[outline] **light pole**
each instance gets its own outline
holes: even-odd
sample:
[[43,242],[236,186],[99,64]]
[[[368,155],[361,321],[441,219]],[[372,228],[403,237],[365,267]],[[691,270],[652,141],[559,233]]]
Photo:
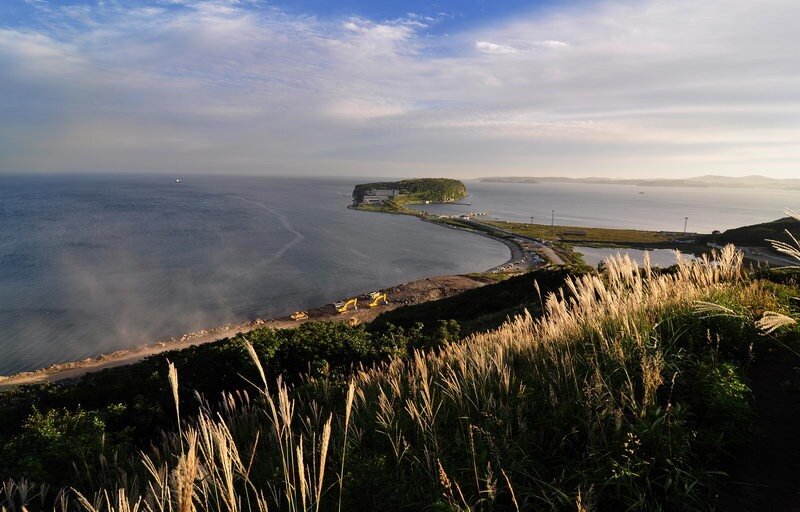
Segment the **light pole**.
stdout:
[[534,222],[534,218],[536,217],[532,216],[530,218],[531,220],[530,224],[532,225]]
[[555,212],[554,208],[551,212],[551,227],[554,227],[554,216]]
[[684,229],[683,233],[686,234],[687,230],[688,222],[688,215],[685,219]]

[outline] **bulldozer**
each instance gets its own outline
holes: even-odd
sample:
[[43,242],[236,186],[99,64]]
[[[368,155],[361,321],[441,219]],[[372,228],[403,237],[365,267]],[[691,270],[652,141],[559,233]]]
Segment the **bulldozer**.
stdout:
[[296,311],[290,315],[290,318],[295,321],[299,321],[308,319],[308,314],[304,311]]
[[371,309],[380,306],[382,301],[383,305],[388,304],[388,300],[386,292],[372,292],[369,296],[371,301],[368,305]]
[[338,313],[342,314],[348,311],[352,308],[354,310],[358,310],[357,303],[357,298],[353,298],[346,301],[341,301],[334,304],[335,307]]

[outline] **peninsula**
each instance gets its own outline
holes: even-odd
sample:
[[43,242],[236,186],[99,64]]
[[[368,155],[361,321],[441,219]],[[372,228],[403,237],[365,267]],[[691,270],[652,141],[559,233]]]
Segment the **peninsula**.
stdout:
[[[359,184],[354,187],[353,194],[353,207],[361,209],[394,212],[403,212],[406,204],[423,203],[440,203],[445,202],[454,203],[467,196],[467,189],[463,182],[454,179],[440,178],[419,178],[390,182],[378,182]],[[414,213],[409,210],[404,213]]]

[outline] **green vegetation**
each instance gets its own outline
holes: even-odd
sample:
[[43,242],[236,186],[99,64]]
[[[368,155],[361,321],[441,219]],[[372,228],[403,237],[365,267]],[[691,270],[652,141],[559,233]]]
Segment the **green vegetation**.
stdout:
[[791,238],[787,235],[786,230],[796,229],[797,221],[789,217],[770,222],[726,230],[720,234],[706,235],[702,236],[702,242],[713,242],[721,245],[728,244],[732,244],[745,247],[769,247],[769,240],[778,240],[788,243],[792,242]]
[[[422,203],[426,201],[437,202],[448,202],[457,201],[467,196],[466,186],[459,180],[440,178],[421,178],[404,180],[393,182],[378,182],[361,184],[354,186],[353,197],[354,204],[359,205],[360,208],[378,211],[394,211],[403,209],[404,205],[414,203]],[[383,190],[398,190],[400,195],[392,200],[388,201],[382,205],[361,205],[364,196],[374,189]]]
[[[115,453],[127,453],[147,443],[162,430],[172,428],[172,397],[167,391],[167,360],[181,368],[182,390],[180,398],[182,410],[191,416],[198,408],[195,392],[212,399],[223,392],[236,390],[259,378],[245,349],[245,341],[252,343],[269,374],[293,383],[307,377],[323,377],[342,382],[354,365],[369,364],[395,356],[408,357],[413,350],[438,347],[479,330],[499,327],[509,315],[520,314],[526,306],[533,312],[540,302],[531,292],[534,282],[539,282],[544,293],[557,290],[569,274],[565,268],[557,271],[538,271],[477,289],[455,297],[397,309],[380,316],[373,324],[352,328],[340,322],[312,322],[290,329],[259,328],[249,333],[211,343],[155,355],[141,362],[88,374],[70,385],[44,385],[28,386],[0,394],[0,480],[22,476],[77,486],[86,474],[72,470],[72,461],[81,460],[80,467],[98,470],[99,454],[111,459]],[[59,441],[30,443],[32,434],[44,421],[40,411],[44,411],[49,423],[60,423],[64,444],[70,440],[76,418],[91,418],[97,434],[77,445],[73,451],[54,447]]]
[[486,221],[487,224],[527,237],[586,244],[600,243],[605,244],[662,244],[672,242],[683,237],[679,235],[656,231],[564,226],[552,226],[540,224],[534,224],[498,221]]
[[[558,290],[568,277],[582,275],[584,271],[565,267],[550,269],[541,269],[505,279],[499,283],[467,291],[453,297],[400,308],[383,313],[371,323],[369,329],[382,329],[389,325],[410,328],[418,324],[423,324],[423,332],[428,333],[435,327],[441,319],[454,320],[459,323],[461,334],[465,336],[499,327],[506,321],[527,311],[540,315],[544,295]],[[537,286],[543,296],[536,292]]]
[[182,411],[192,415],[198,408],[195,392],[212,400],[222,392],[238,390],[259,377],[250,361],[244,343],[252,343],[270,376],[280,376],[287,382],[297,382],[303,377],[322,377],[341,380],[358,364],[369,364],[395,356],[405,357],[416,348],[437,346],[458,339],[458,324],[434,322],[428,329],[413,321],[406,330],[385,323],[382,328],[350,327],[341,322],[320,322],[306,323],[292,329],[261,328],[229,339],[155,355],[142,362],[88,374],[74,384],[27,386],[0,394],[0,480],[21,476],[46,480],[52,483],[77,485],[85,476],[72,469],[72,463],[80,459],[80,467],[98,470],[99,454],[111,458],[115,452],[127,452],[149,442],[162,430],[172,428],[172,397],[167,391],[167,362],[171,361],[182,369],[183,391],[180,396]]
[[[549,270],[511,278],[456,297],[385,313],[371,326],[352,328],[340,323],[312,323],[288,330],[259,329],[248,335],[152,358],[140,364],[90,375],[73,385],[26,388],[3,395],[0,401],[3,476],[48,482],[55,487],[10,482],[0,488],[0,507],[20,509],[22,500],[84,510],[301,510],[714,510],[734,454],[750,441],[754,425],[751,372],[771,350],[791,348],[799,342],[791,302],[799,293],[794,275],[746,272],[741,255],[728,248],[713,261],[692,261],[664,271],[638,270],[625,260],[612,260],[602,274]],[[53,491],[63,484],[75,487],[60,498]]]

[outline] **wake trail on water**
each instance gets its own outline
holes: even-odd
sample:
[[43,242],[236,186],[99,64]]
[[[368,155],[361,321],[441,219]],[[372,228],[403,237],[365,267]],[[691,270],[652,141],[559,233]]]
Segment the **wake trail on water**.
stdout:
[[284,228],[295,236],[293,240],[285,244],[268,259],[263,263],[268,264],[282,257],[285,252],[295,245],[305,240],[305,236],[294,228],[289,221],[287,217],[276,210],[267,206],[266,204],[239,196],[229,196],[231,197],[253,205],[266,211],[278,220]]

